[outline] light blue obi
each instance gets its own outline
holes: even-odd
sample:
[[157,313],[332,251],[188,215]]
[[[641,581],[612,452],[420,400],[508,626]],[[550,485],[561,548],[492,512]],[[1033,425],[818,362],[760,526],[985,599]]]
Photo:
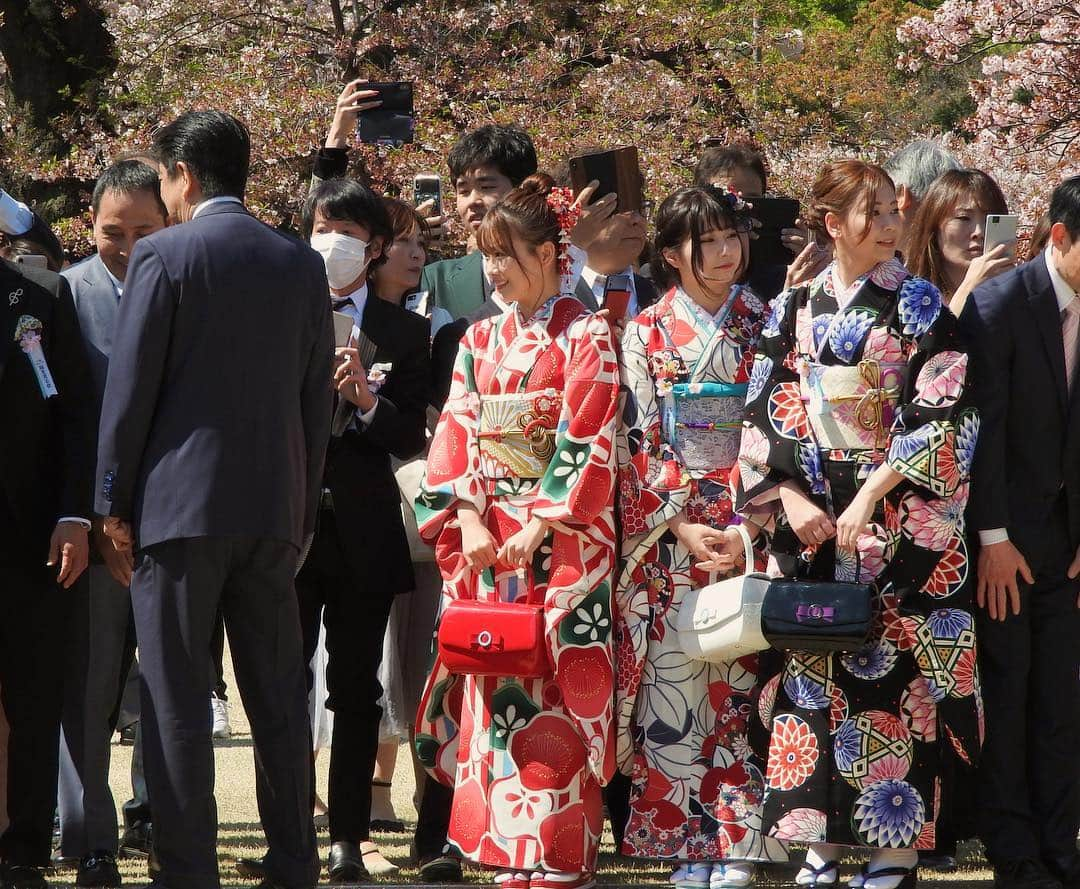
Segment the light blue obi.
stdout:
[[747,387],[745,383],[708,382],[704,383],[676,383],[662,399],[661,410],[664,437],[685,467],[693,472],[705,472],[732,467],[738,456]]

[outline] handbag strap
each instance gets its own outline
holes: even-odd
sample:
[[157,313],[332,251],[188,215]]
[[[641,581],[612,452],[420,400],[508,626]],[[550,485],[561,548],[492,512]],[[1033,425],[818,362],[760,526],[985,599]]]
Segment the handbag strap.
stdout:
[[733,526],[740,535],[743,541],[744,547],[744,566],[743,577],[753,573],[754,567],[754,559],[753,542],[744,524],[740,523]]

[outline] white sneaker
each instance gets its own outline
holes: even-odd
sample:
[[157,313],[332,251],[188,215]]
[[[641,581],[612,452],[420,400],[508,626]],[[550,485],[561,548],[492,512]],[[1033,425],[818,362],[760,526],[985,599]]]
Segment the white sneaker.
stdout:
[[210,700],[210,709],[212,725],[212,737],[218,739],[226,739],[231,737],[231,727],[229,722],[227,701],[218,698],[212,694]]

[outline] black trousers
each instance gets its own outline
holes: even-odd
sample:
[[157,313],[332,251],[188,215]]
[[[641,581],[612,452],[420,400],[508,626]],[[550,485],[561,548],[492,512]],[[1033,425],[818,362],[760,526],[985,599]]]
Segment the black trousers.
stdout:
[[1021,614],[1010,614],[1004,622],[992,621],[980,610],[977,627],[987,732],[978,777],[981,834],[990,862],[998,864],[1026,857],[1067,868],[1076,857],[1080,810],[1077,784],[1080,777],[1080,689],[1080,613],[1076,607],[1080,582],[1065,576],[1074,554],[1069,544],[1063,508],[1058,510],[1054,520],[1042,531],[1039,552],[1030,564],[1036,583],[1021,589]]
[[63,675],[67,660],[64,654],[69,606],[73,596],[85,593],[85,586],[64,590],[55,583],[57,567],[46,567],[47,546],[22,546],[17,540],[5,503],[0,503],[0,700],[9,725],[7,773],[7,802],[9,825],[0,837],[0,859],[9,864],[47,866],[50,862],[53,818],[56,810]]
[[[377,677],[393,595],[371,595],[369,581],[361,587],[349,569],[342,550],[349,543],[342,539],[332,510],[320,511],[318,529],[307,559],[296,580],[304,644],[304,661],[309,664],[317,645],[321,618],[326,630],[328,708],[334,712],[328,783],[329,832],[331,841],[361,842],[370,838],[371,782],[377,753],[382,710],[378,703],[384,692]],[[313,675],[308,671],[308,690],[313,686]]]
[[207,696],[211,683],[211,637],[219,607],[228,626],[238,688],[250,722],[255,752],[257,804],[268,845],[266,862],[269,878],[287,887],[314,886],[319,869],[311,809],[311,745],[300,630],[293,580],[297,558],[297,548],[283,541],[239,537],[176,539],[146,547],[137,556],[131,591],[139,645],[143,687],[141,725],[146,778],[153,806],[155,851],[161,867],[159,881],[168,887],[218,888],[216,804],[213,797],[214,759]]

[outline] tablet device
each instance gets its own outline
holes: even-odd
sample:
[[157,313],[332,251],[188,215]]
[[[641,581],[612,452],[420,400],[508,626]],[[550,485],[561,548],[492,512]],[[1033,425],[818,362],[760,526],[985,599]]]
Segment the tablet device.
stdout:
[[363,88],[379,92],[378,99],[382,104],[377,108],[359,112],[357,123],[357,140],[364,143],[397,146],[414,142],[415,122],[413,98],[413,86],[412,82],[393,82],[377,82],[365,84]]
[[569,164],[573,191],[577,194],[593,180],[597,180],[600,184],[589,203],[593,202],[613,192],[618,195],[617,212],[641,211],[643,206],[642,182],[637,147],[630,146],[602,152],[571,157]]

